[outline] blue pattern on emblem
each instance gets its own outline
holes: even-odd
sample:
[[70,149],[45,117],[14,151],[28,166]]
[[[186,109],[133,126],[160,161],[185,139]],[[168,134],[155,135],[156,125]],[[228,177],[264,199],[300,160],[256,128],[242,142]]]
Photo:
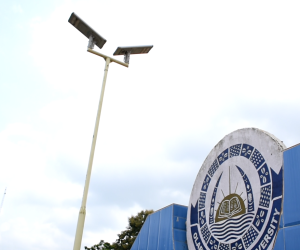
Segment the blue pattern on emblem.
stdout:
[[254,242],[258,235],[257,231],[251,226],[244,236],[243,235],[243,240],[246,248],[247,248]]
[[250,160],[256,168],[257,170],[265,161],[265,160],[263,156],[261,154],[257,149],[255,149],[250,159]]
[[240,155],[241,147],[242,144],[237,144],[230,147],[230,158],[235,156],[239,156]]
[[271,185],[268,185],[262,188],[261,189],[260,196],[260,200],[259,205],[264,207],[268,208],[270,203],[271,189]]
[[241,239],[239,239],[239,240],[233,243],[231,243],[231,250],[244,250],[245,249]]
[[199,210],[204,208],[205,206],[206,193],[201,192],[200,194],[199,201],[199,209],[198,207]]
[[198,200],[195,205],[194,207],[191,203],[191,210],[190,221],[191,225],[198,223]]
[[240,168],[237,166],[238,169],[241,174],[242,178],[245,174],[244,171]]
[[193,244],[194,242],[195,249],[202,250],[202,249],[204,250],[205,248],[205,247],[202,242],[199,234],[197,226],[192,226],[191,229],[193,240]]
[[214,189],[213,195],[212,195],[210,208],[209,215],[209,224],[215,223],[214,222],[214,209],[215,205],[216,197],[217,192],[219,183],[222,175],[222,172],[221,175],[219,177]]
[[259,207],[254,220],[253,222],[253,225],[260,231],[263,226],[263,225],[265,222],[266,217],[268,212],[268,210],[260,208]]
[[206,175],[205,179],[204,179],[202,187],[202,191],[207,191],[209,184],[211,180],[212,179],[208,176],[210,175]]
[[283,168],[281,168],[279,174],[278,172],[278,176],[271,168],[272,178],[272,199],[274,199],[274,198],[282,195],[283,187]]
[[249,159],[251,155],[251,154],[254,149],[254,147],[250,145],[246,144],[243,144],[241,154],[241,156],[247,157],[245,158]]
[[243,178],[247,193],[248,208],[248,212],[250,212],[254,211],[254,199],[251,185],[249,180],[247,176],[242,170],[240,167],[236,166],[240,172]]
[[206,222],[205,210],[201,210],[200,212],[199,210],[199,222],[201,228]]
[[265,228],[265,229],[260,238],[260,241],[257,242],[255,246],[252,247],[252,249],[269,249],[269,247],[273,240],[275,236],[279,226],[280,215],[281,211],[281,199],[276,199],[278,200],[273,201],[272,211],[271,209],[270,214],[269,220]]
[[219,165],[217,160],[216,159],[210,167],[208,171],[208,173],[212,178],[214,174],[217,169],[218,169]]
[[201,229],[201,231],[203,238],[205,241],[206,243],[210,237],[211,233],[209,232],[207,224],[205,224]]
[[218,249],[219,241],[217,240],[212,236],[211,237],[207,243],[208,248],[210,249],[214,249],[214,250]]
[[228,148],[222,152],[218,157],[218,159],[219,165],[220,165],[227,160],[229,156],[228,152]]
[[261,186],[266,185],[264,184],[270,183],[270,174],[269,169],[267,165],[268,164],[264,164],[258,171],[258,173],[260,180]]
[[229,244],[226,244],[220,243],[219,250],[229,250]]

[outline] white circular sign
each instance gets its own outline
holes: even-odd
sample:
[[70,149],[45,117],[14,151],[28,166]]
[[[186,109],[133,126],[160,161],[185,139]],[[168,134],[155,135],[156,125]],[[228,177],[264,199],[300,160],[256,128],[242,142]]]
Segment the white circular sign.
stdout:
[[272,135],[264,131],[253,128],[236,130],[220,141],[210,153],[203,164],[196,178],[190,198],[187,222],[187,240],[189,249],[209,250],[231,250],[272,249],[279,225],[281,210],[283,181],[282,170],[284,144]]

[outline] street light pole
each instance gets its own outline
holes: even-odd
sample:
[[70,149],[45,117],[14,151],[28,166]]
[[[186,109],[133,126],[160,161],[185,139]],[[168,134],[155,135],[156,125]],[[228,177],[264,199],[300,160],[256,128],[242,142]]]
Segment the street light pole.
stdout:
[[101,92],[95,124],[94,131],[90,153],[88,166],[85,183],[82,201],[81,206],[79,213],[74,244],[73,250],[80,250],[85,219],[86,213],[86,205],[89,186],[93,162],[94,154],[96,143],[101,112],[104,94],[109,65],[112,61],[123,66],[128,67],[130,54],[145,54],[149,52],[153,46],[140,46],[122,47],[118,47],[114,54],[115,55],[124,55],[124,62],[119,61],[113,58],[93,50],[94,45],[98,46],[101,49],[107,41],[101,36],[86,23],[77,15],[73,12],[70,17],[68,21],[85,36],[89,39],[88,47],[87,51],[94,54],[104,58],[105,62],[104,74]]
[[86,205],[89,186],[93,162],[94,154],[96,143],[97,137],[100,118],[103,100],[106,82],[109,66],[110,62],[115,62],[123,66],[128,67],[128,64],[122,62],[110,57],[104,55],[89,48],[88,47],[88,52],[95,54],[104,58],[106,62],[105,64],[104,73],[101,91],[97,114],[92,142],[89,159],[88,167],[86,177],[85,184],[82,201],[81,206],[79,213],[76,232],[73,250],[80,250],[83,232],[86,213]]

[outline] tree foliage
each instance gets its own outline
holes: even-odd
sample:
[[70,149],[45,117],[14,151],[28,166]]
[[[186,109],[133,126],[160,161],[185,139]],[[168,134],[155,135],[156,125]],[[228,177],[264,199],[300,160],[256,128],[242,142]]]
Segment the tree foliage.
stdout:
[[146,219],[149,214],[153,213],[153,210],[143,210],[140,212],[135,216],[131,216],[128,220],[129,224],[126,228],[126,230],[122,231],[118,236],[118,237],[115,242],[111,244],[102,240],[97,244],[89,248],[85,246],[85,250],[130,250],[134,242]]
[[111,250],[113,249],[111,245],[109,244],[111,243],[105,242],[102,240],[101,239],[100,243],[96,244],[93,246],[89,248],[85,246],[85,249],[90,250]]

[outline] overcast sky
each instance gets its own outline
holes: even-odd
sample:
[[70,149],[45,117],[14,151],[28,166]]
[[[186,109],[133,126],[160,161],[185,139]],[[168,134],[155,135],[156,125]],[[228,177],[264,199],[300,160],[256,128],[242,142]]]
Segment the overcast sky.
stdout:
[[92,0],[79,1],[47,0],[0,1],[0,199],[8,187],[0,216],[0,248],[7,250],[13,249],[34,250],[59,250],[72,249],[86,172],[103,74],[104,60],[85,51],[88,40],[67,21],[71,13],[75,12],[108,41],[100,52],[111,56],[118,46],[141,45],[155,45],[148,55],[132,55],[129,69],[112,63],[109,70],[96,148],[87,206],[87,213],[82,246],[90,246],[97,243],[102,239],[113,243],[120,231],[125,229],[128,217],[144,209],[159,209],[172,203],[187,205],[195,178],[205,158],[213,147],[227,134],[237,129],[248,127],[256,127],[274,134],[289,147],[300,142],[299,91],[300,73],[300,1],[232,1],[194,1]]

